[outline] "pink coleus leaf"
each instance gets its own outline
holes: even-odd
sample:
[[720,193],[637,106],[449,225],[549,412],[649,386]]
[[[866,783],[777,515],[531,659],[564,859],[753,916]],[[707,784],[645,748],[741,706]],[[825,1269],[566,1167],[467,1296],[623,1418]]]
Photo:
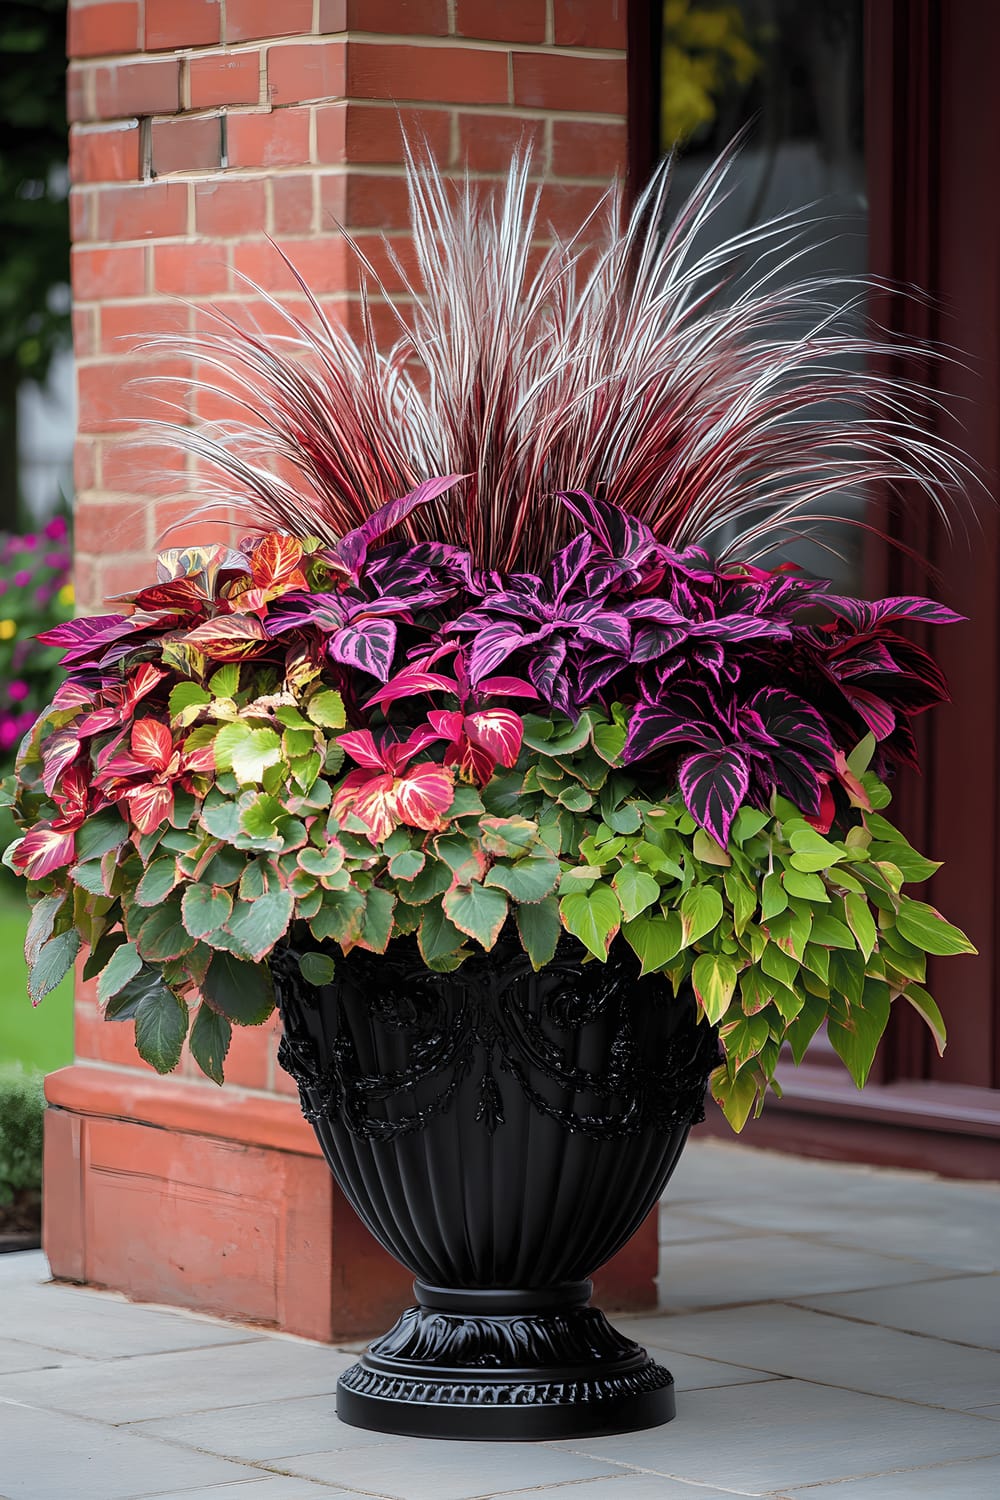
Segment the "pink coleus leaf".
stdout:
[[425,763],[409,769],[403,777],[397,778],[394,789],[399,822],[427,830],[435,830],[445,826],[443,816],[454,798],[454,778],[449,768],[431,763]]
[[137,786],[126,788],[121,794],[121,800],[127,801],[131,822],[140,834],[152,833],[168,822],[174,808],[174,791],[171,785],[148,782]]
[[59,869],[74,862],[75,854],[75,828],[57,828],[41,822],[26,833],[11,855],[11,862],[21,875],[30,880],[39,880]]
[[76,758],[80,749],[80,742],[76,734],[69,730],[57,730],[45,739],[42,748],[42,760],[43,764],[42,781],[47,794],[52,796],[56,786],[66,770]]
[[174,750],[172,738],[169,728],[158,720],[151,718],[142,718],[133,725],[131,737],[131,748],[133,759],[142,766],[157,771],[164,771],[168,766]]
[[356,730],[340,735],[338,742],[342,749],[362,767],[384,770],[386,766],[385,757],[377,744],[370,730]]
[[475,710],[464,718],[464,730],[470,741],[488,751],[496,762],[507,768],[513,767],[520,752],[524,729],[520,717],[511,710],[502,708]]

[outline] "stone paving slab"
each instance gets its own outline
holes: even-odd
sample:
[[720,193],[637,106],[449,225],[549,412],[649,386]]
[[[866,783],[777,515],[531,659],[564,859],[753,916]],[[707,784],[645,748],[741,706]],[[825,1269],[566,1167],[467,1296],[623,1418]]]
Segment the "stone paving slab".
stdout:
[[335,1416],[334,1385],[351,1352],[170,1309],[136,1306],[112,1294],[43,1283],[48,1272],[41,1253],[0,1256],[0,1500],[309,1500],[323,1496],[376,1500],[472,1500],[516,1496],[574,1500],[716,1500],[735,1495],[781,1500],[992,1500],[1000,1494],[1000,1306],[1000,1251],[1000,1188],[940,1182],[930,1177],[809,1162],[708,1142],[689,1146],[664,1211],[664,1286],[676,1313],[617,1320],[673,1371],[679,1392],[677,1421],[644,1433],[543,1444],[448,1443],[390,1437],[340,1424]]
[[923,1284],[885,1287],[870,1291],[794,1298],[798,1305],[903,1331],[1000,1351],[1000,1275],[968,1276],[936,1281],[932,1290]]
[[985,1459],[914,1471],[910,1470],[817,1487],[812,1486],[790,1490],[785,1500],[994,1500],[1000,1492],[1000,1459]]
[[350,1357],[332,1349],[302,1340],[265,1336],[239,1343],[92,1363],[83,1375],[79,1370],[64,1368],[0,1377],[0,1397],[115,1424],[253,1402],[274,1391],[290,1396],[332,1392],[339,1374],[352,1362]]
[[247,1468],[215,1456],[168,1445],[114,1427],[0,1398],[0,1484],[9,1500],[130,1500],[159,1490],[188,1491],[247,1478]]
[[663,1320],[637,1320],[651,1344],[743,1364],[772,1373],[953,1410],[963,1410],[982,1404],[980,1397],[1000,1392],[1000,1353],[941,1341],[790,1306],[771,1305],[741,1308],[738,1320],[725,1311]]
[[751,1238],[733,1237],[706,1245],[667,1246],[661,1258],[661,1302],[667,1312],[687,1312],[705,1308],[802,1297],[821,1292],[851,1291],[947,1276],[950,1268],[903,1259],[893,1259],[866,1251],[817,1244],[806,1246],[793,1237],[768,1235]]
[[[882,1471],[935,1464],[950,1459],[991,1458],[1000,1474],[1000,1438],[996,1425],[977,1416],[945,1411],[790,1379],[779,1384],[765,1383],[679,1394],[677,1419],[664,1428],[616,1437],[573,1440],[556,1446],[678,1479],[754,1495],[785,1493],[796,1486],[823,1484]],[[991,1500],[991,1491],[980,1500]]]

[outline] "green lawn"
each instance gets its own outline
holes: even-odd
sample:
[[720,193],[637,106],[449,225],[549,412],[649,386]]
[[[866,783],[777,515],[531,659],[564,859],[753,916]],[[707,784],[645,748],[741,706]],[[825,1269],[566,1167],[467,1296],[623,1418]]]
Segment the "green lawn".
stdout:
[[73,995],[72,976],[68,977],[35,1008],[28,999],[23,947],[27,918],[26,902],[12,885],[4,884],[0,886],[0,1044],[0,1065],[17,1060],[26,1068],[49,1072],[73,1060]]

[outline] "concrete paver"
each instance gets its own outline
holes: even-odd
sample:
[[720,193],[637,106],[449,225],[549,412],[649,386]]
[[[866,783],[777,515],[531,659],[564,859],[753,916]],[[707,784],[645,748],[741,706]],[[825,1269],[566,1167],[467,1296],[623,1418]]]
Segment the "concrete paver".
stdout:
[[298,1500],[352,1496],[380,1500],[467,1500],[516,1495],[582,1500],[715,1500],[737,1495],[789,1500],[990,1500],[1000,1492],[1000,1274],[1000,1186],[944,1183],[926,1176],[802,1161],[712,1142],[690,1145],[664,1205],[661,1263],[666,1312],[619,1321],[674,1371],[679,1417],[665,1427],[639,1434],[528,1445],[435,1442],[389,1437],[338,1423],[333,1390],[350,1352],[170,1309],[136,1306],[112,1294],[49,1284],[41,1253],[0,1256],[0,1500]]
[[[820,1311],[932,1337],[1000,1351],[1000,1276],[967,1276],[936,1281],[932,1293],[922,1284],[885,1287],[869,1291],[795,1298],[797,1304]],[[997,1232],[1000,1237],[1000,1223],[998,1219]]]

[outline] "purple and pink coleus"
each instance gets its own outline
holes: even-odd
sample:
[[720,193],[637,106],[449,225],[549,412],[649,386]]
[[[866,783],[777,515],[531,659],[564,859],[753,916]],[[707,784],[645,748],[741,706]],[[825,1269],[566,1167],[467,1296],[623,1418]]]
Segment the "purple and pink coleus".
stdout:
[[384,541],[414,508],[449,489],[457,475],[429,482],[382,509],[331,549],[304,550],[297,540],[274,532],[229,549],[164,553],[157,583],[129,598],[130,612],[80,619],[40,637],[65,649],[66,680],[54,703],[61,720],[42,744],[45,784],[62,817],[26,836],[15,859],[35,879],[73,860],[73,832],[99,807],[116,804],[141,834],[163,821],[174,789],[212,770],[167,730],[166,696],[177,682],[230,662],[253,661],[287,680],[301,659],[322,661],[324,679],[343,694],[351,726],[338,743],[355,764],[334,786],[334,805],[360,818],[377,844],[399,823],[432,830],[452,801],[455,776],[481,786],[522,753],[522,712],[576,716],[588,705],[622,704],[628,725],[622,760],[658,798],[678,790],[693,818],[723,846],[741,805],[765,807],[776,790],[825,832],[835,815],[838,793],[857,794],[845,756],[868,731],[877,740],[876,771],[915,760],[910,718],[947,696],[942,673],[927,653],[897,631],[898,622],[950,623],[961,617],[928,599],[901,596],[872,603],[842,597],[784,565],[772,571],[746,565],[718,567],[700,547],[674,552],[614,504],[578,491],[559,496],[581,528],[542,576],[479,570],[467,552],[443,542]]

